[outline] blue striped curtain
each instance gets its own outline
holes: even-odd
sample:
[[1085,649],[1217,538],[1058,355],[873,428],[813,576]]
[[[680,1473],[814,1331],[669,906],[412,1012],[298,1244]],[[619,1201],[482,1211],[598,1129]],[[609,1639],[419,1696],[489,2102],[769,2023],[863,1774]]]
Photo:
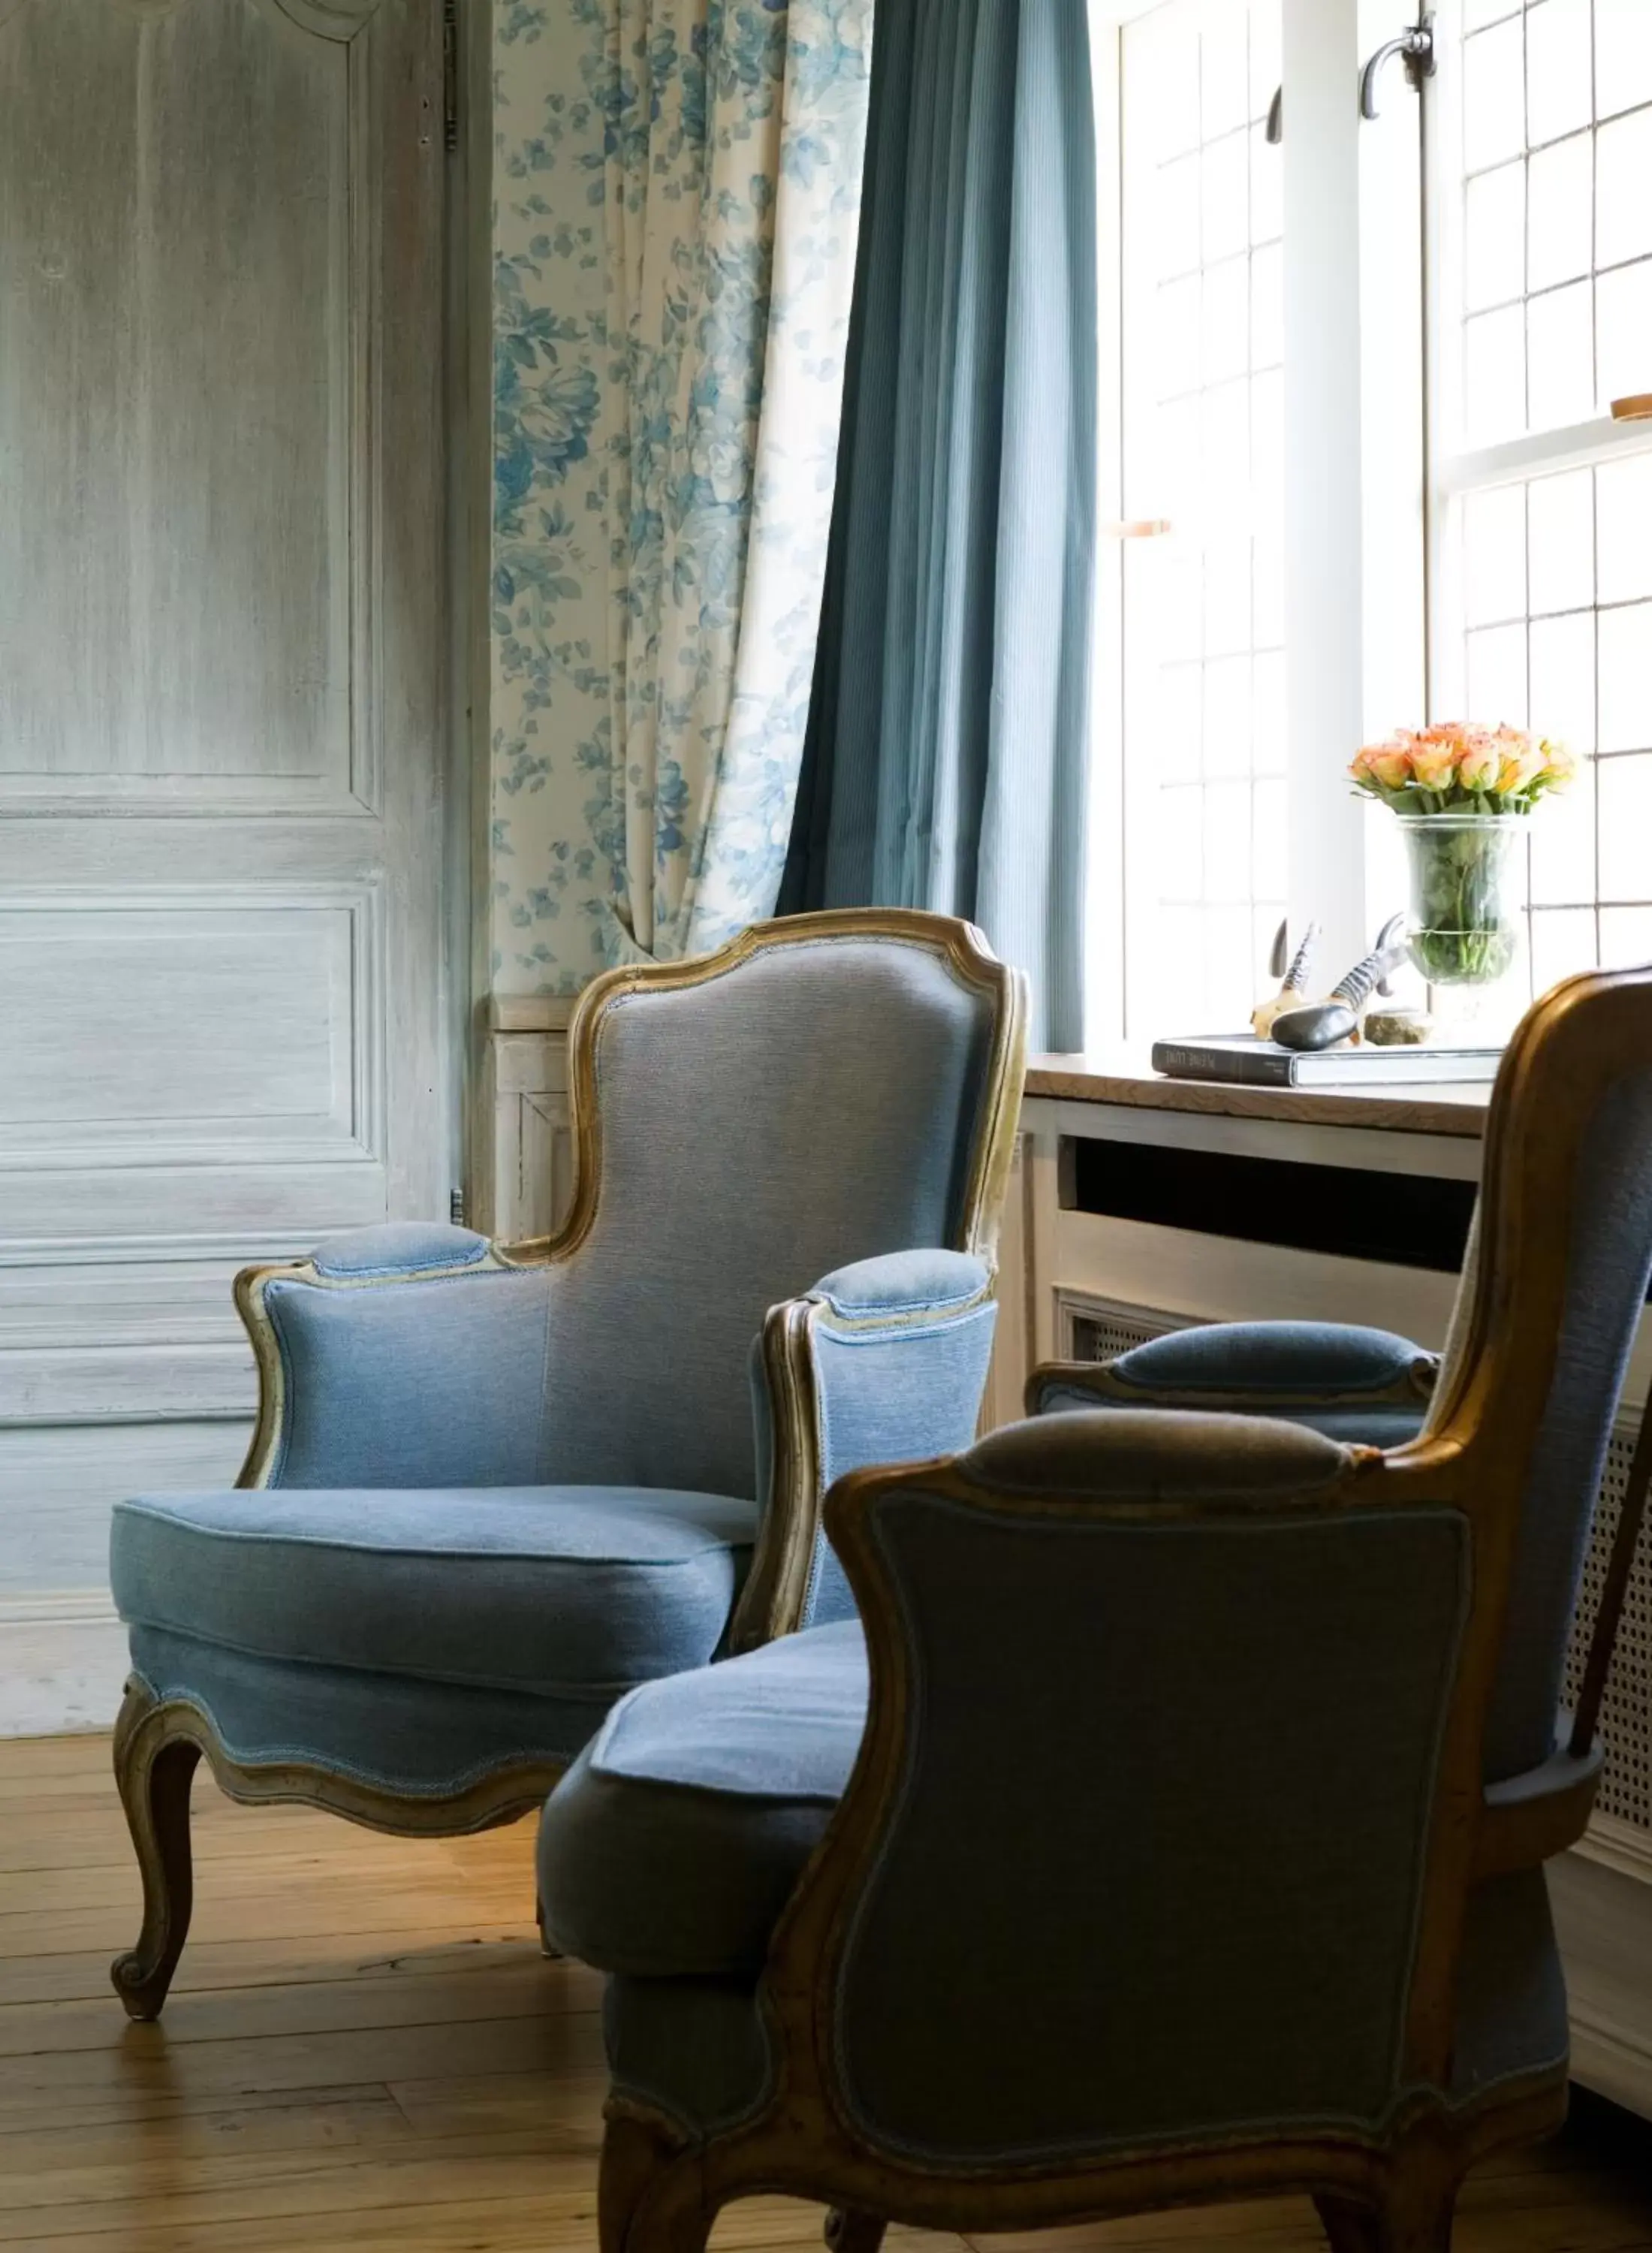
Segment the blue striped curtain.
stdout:
[[1082,1045],[1085,806],[1095,528],[1096,242],[1094,140],[1085,0],[884,0],[876,15],[861,230],[834,513],[810,725],[781,906],[909,904],[971,917],[1032,978],[1038,1045]]

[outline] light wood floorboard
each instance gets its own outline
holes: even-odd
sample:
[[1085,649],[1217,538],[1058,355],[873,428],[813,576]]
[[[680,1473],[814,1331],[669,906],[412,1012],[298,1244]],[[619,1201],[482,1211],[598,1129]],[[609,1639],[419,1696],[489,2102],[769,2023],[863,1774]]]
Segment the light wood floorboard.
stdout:
[[[596,1976],[540,1956],[533,1924],[532,1824],[465,1841],[390,1841],[303,1810],[237,1810],[198,1781],[196,1928],[163,2023],[129,2026],[108,1985],[108,1959],[136,1936],[139,1894],[102,1739],[0,1741],[0,2253],[595,2253],[596,2165],[603,2081]],[[1456,2253],[1652,2253],[1652,2129],[1584,2099],[1565,2137],[1543,2151],[1506,2156],[1474,2180],[1461,2208]],[[1019,2237],[959,2241],[907,2229],[890,2233],[892,2253],[1181,2253],[1223,2243],[1238,2253],[1324,2253],[1307,2204],[1280,2201]],[[713,2243],[732,2253],[788,2253],[820,2243],[818,2210],[765,2199],[725,2214]]]

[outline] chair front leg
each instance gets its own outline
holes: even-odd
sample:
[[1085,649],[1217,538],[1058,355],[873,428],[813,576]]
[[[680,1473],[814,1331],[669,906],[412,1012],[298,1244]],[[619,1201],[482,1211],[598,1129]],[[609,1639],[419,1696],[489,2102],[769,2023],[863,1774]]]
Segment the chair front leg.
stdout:
[[884,2219],[864,2211],[849,2208],[833,2208],[828,2215],[823,2236],[830,2253],[879,2253],[888,2225]]
[[136,1852],[143,1892],[143,1923],[136,1947],[116,1959],[110,1969],[114,1985],[129,2017],[142,2022],[159,2017],[187,1936],[192,1908],[192,1864],[190,1833],[190,1794],[201,1748],[193,1739],[169,1733],[169,1714],[136,1678],[129,1682],[115,1731],[114,1754],[115,1778]]
[[600,2253],[702,2253],[716,2215],[704,2205],[701,2168],[694,2157],[669,2136],[663,2125],[627,2110],[610,2109],[607,2115],[599,2168],[598,2209]]

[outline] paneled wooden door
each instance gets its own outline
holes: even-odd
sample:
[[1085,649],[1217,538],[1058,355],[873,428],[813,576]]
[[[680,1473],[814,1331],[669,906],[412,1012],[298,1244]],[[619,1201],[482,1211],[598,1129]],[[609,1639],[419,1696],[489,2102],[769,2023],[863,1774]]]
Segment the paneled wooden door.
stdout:
[[253,1369],[228,1301],[234,1269],[359,1223],[445,1214],[451,1177],[443,971],[444,699],[443,26],[441,0],[0,0],[0,1729],[8,1725],[4,1677],[47,1664],[69,1624],[107,1620],[107,1511],[120,1493],[233,1480],[249,1425]]

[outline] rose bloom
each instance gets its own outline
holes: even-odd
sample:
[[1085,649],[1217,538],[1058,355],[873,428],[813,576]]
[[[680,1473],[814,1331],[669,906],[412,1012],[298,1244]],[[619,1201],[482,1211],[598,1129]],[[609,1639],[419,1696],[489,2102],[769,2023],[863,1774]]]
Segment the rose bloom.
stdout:
[[1501,793],[1507,794],[1524,789],[1534,780],[1544,766],[1543,756],[1527,742],[1520,748],[1504,747],[1495,787]]
[[1457,771],[1459,782],[1465,790],[1481,792],[1497,788],[1503,764],[1501,749],[1494,737],[1481,735],[1469,737],[1458,761]]
[[1551,788],[1563,788],[1575,778],[1576,765],[1572,756],[1564,743],[1545,741],[1539,746],[1543,760],[1541,778]]
[[1454,778],[1456,761],[1455,745],[1448,741],[1432,741],[1426,735],[1417,741],[1410,754],[1412,777],[1418,785],[1427,791],[1439,791],[1449,787]]
[[1412,778],[1412,753],[1405,743],[1397,742],[1367,747],[1361,756],[1365,770],[1381,788],[1393,790],[1402,789]]

